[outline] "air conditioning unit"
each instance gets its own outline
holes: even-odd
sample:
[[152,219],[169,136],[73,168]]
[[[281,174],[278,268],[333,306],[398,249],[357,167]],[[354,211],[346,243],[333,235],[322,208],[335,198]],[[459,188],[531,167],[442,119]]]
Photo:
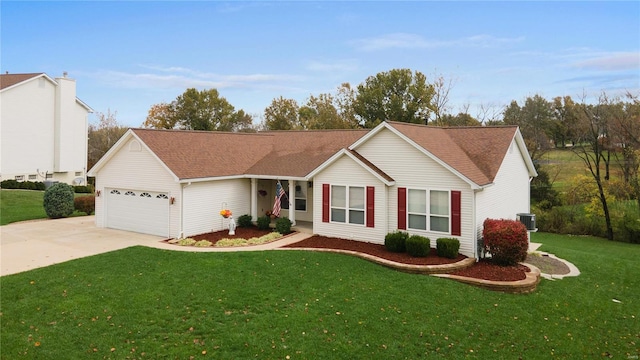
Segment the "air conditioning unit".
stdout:
[[517,215],[517,220],[524,224],[528,231],[537,231],[536,225],[535,214],[525,213],[520,213],[518,214]]

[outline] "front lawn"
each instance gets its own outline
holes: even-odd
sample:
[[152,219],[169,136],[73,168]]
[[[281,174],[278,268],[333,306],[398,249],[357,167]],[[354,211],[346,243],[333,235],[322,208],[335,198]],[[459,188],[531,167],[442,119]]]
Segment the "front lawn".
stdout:
[[640,304],[637,293],[640,288],[640,246],[584,237],[533,234],[533,241],[545,243],[542,249],[572,261],[582,272],[581,276],[557,281],[542,280],[534,294],[512,295],[484,290],[445,279],[398,272],[357,258],[339,254],[287,251],[220,253],[189,253],[134,247],[0,278],[1,358],[13,359],[28,358],[65,359],[108,358],[118,359],[161,358],[182,359],[214,357],[224,359],[266,358],[271,359],[356,359],[419,358],[427,355],[446,358],[602,358],[635,358],[640,352],[639,324]]
[[[28,220],[41,219],[46,219],[47,217],[43,204],[44,191],[28,190],[0,189],[0,226],[15,222]],[[75,211],[71,216],[84,216],[86,214]],[[75,194],[76,197],[81,196],[86,196],[91,194]]]

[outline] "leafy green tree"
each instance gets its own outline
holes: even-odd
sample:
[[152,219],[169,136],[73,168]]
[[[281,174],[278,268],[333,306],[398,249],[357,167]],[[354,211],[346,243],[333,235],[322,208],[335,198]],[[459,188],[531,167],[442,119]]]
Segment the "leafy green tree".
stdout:
[[188,130],[199,130],[212,131],[216,130],[229,131],[233,128],[232,120],[235,109],[225,98],[220,96],[219,92],[215,89],[211,89],[199,91],[194,88],[189,88],[182,94],[178,96],[172,105],[174,114],[181,127]]
[[552,119],[553,119],[552,106],[548,101],[539,95],[535,95],[526,99],[524,104],[521,108],[516,101],[512,101],[510,105],[505,109],[503,116],[503,120],[506,125],[518,125],[525,141],[528,150],[533,160],[538,160],[550,147],[548,132],[550,132]]
[[299,118],[299,107],[296,101],[292,99],[286,99],[281,96],[273,100],[269,107],[266,108],[264,112],[264,121],[265,125],[268,130],[296,130],[301,129]]
[[573,145],[575,144],[575,138],[573,124],[575,124],[578,116],[577,112],[578,110],[576,104],[569,95],[564,97],[557,97],[552,100],[552,114],[551,127],[550,131],[556,147],[565,148],[568,141]]
[[352,128],[353,124],[341,117],[335,105],[335,98],[330,94],[321,94],[317,97],[311,95],[306,104],[299,109],[299,117],[301,125],[304,129],[345,129]]
[[371,128],[383,121],[390,120],[410,123],[427,124],[432,108],[431,101],[434,95],[434,87],[427,83],[425,75],[418,71],[413,72],[409,69],[394,69],[387,72],[382,72],[370,77],[363,83],[358,85],[354,105],[354,112],[359,119],[362,127]]
[[470,115],[465,113],[460,113],[456,115],[445,114],[440,116],[438,123],[441,124],[438,126],[446,126],[450,127],[461,126],[481,126],[481,123]]

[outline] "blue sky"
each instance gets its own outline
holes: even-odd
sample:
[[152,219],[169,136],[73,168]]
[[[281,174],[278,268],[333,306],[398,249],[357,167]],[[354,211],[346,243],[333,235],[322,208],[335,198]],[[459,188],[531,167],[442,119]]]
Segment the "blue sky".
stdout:
[[0,71],[13,73],[44,72],[55,78],[65,71],[77,81],[77,96],[98,112],[116,111],[119,123],[137,128],[144,120],[151,105],[172,100],[189,88],[215,88],[236,108],[260,117],[273,99],[282,96],[303,103],[311,95],[333,93],[343,81],[355,86],[379,72],[405,68],[424,73],[429,80],[439,75],[453,81],[449,104],[455,113],[468,106],[470,115],[478,116],[480,107],[498,109],[514,100],[520,103],[529,96],[538,94],[548,99],[568,95],[579,100],[584,94],[592,99],[603,91],[612,96],[628,91],[640,92],[640,1],[557,1],[553,2],[447,1],[336,1],[172,2],[168,1],[106,2],[89,1],[39,2],[3,0],[0,4]]

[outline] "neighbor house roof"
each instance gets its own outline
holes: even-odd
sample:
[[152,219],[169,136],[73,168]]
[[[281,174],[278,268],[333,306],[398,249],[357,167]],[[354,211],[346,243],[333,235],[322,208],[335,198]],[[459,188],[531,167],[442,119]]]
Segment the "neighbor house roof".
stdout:
[[22,82],[46,74],[42,73],[25,73],[23,74],[0,74],[0,90],[7,88]]
[[246,175],[256,175],[278,177],[304,177],[342,148],[347,147],[368,131],[364,130],[283,131],[258,133],[237,133],[205,131],[159,130],[149,129],[131,129],[179,179],[190,179]]

